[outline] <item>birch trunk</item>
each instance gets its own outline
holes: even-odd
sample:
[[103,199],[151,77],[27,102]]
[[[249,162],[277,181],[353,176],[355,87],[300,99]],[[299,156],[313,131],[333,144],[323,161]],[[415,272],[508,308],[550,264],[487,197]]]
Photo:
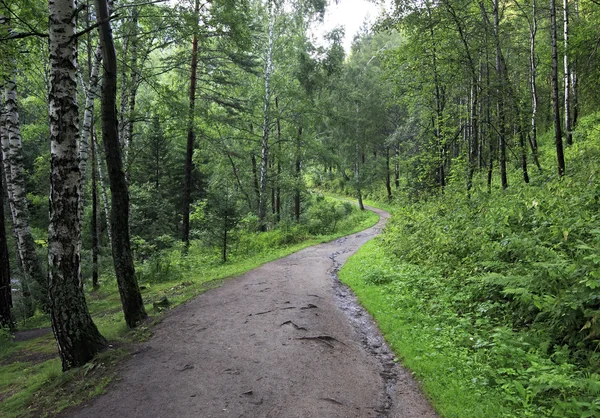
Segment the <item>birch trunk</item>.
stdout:
[[129,79],[129,87],[127,116],[122,115],[123,123],[124,127],[123,132],[124,136],[123,140],[124,146],[124,157],[126,176],[129,172],[130,159],[129,157],[133,139],[133,135],[137,89],[140,76],[138,66],[138,26],[139,12],[138,7],[134,6],[131,9],[131,38],[130,42],[131,46],[131,58],[130,63],[131,73]]
[[[108,201],[107,194],[104,177],[102,169],[102,158],[96,158],[96,167],[98,176],[98,180],[100,185],[103,204],[105,218],[106,224],[107,235],[109,243],[112,243],[112,238],[110,220],[110,207]],[[94,142],[94,146],[96,150],[100,153],[100,148],[98,148],[97,140],[94,135],[92,138]]]
[[111,211],[112,251],[113,259],[121,301],[127,326],[132,328],[147,317],[138,284],[136,279],[129,233],[129,192],[123,169],[123,163],[119,142],[116,109],[117,71],[117,61],[112,32],[109,21],[108,5],[106,0],[97,0],[96,5],[99,21],[104,23],[99,24],[99,35],[103,53],[104,69],[102,88],[101,113],[102,117],[102,132],[109,179],[111,190]]
[[552,96],[552,100],[555,134],[555,144],[557,159],[557,168],[559,177],[563,176],[565,172],[565,165],[563,145],[560,116],[560,111],[558,79],[558,61],[557,38],[556,9],[556,5],[555,0],[550,0],[551,36],[551,74]]
[[[13,74],[6,82],[4,90],[5,122],[5,133],[2,139],[2,148],[6,180],[15,236],[20,260],[24,275],[22,285],[25,298],[27,299],[30,293],[45,311],[48,307],[48,292],[46,280],[39,260],[36,253],[34,240],[30,230],[25,173],[23,165],[23,157],[22,144],[20,132],[16,85]],[[35,307],[31,304],[27,303],[28,308],[26,313],[28,316],[33,315]]]
[[504,72],[505,70],[501,54],[499,24],[499,0],[495,0],[493,9],[494,17],[495,56],[496,71],[498,76],[497,83],[497,101],[498,123],[498,137],[499,159],[501,182],[502,188],[505,189],[508,187],[506,162],[506,141],[505,114],[504,91],[502,84],[504,81]]
[[268,42],[265,57],[264,76],[265,90],[263,106],[263,129],[261,145],[260,184],[260,193],[258,213],[260,228],[262,231],[266,231],[267,184],[269,152],[270,116],[271,84],[271,78],[273,70],[274,25],[274,16],[271,3],[269,0],[268,11]]
[[564,50],[563,56],[564,74],[564,113],[565,135],[566,144],[570,146],[573,142],[572,138],[571,117],[571,77],[568,51],[569,47],[568,39],[569,37],[569,15],[568,0],[563,0],[563,28]]
[[79,136],[79,123],[77,97],[76,62],[76,40],[73,36],[75,29],[74,18],[76,14],[74,0],[50,0],[49,5],[49,35],[50,69],[49,114],[50,125],[51,165],[50,219],[48,238],[48,277],[52,326],[57,342],[63,370],[83,365],[105,346],[106,342],[97,329],[88,311],[83,290],[80,286],[80,262],[79,245],[81,233],[81,224],[79,218],[79,201],[81,197],[81,178],[79,170],[77,147]]
[[538,105],[537,82],[536,46],[535,44],[537,31],[536,0],[532,0],[532,18],[530,24],[530,79],[532,103],[531,118],[531,134],[529,141],[533,156],[534,162],[541,173],[542,170],[538,155],[537,132],[537,111]]
[[[81,133],[78,152],[79,158],[79,167],[81,174],[83,184],[85,184],[88,156],[90,145],[90,139],[92,136],[92,130],[95,100],[98,96],[99,69],[102,58],[102,50],[99,44],[94,53],[94,59],[89,78],[87,89],[84,85],[85,101],[85,106]],[[83,204],[81,208],[83,211]]]
[[[4,327],[13,328],[13,323],[11,314],[12,302],[12,294],[10,278],[10,270],[9,257],[4,219],[4,194],[2,160],[2,154],[0,151],[0,327]],[[3,134],[0,129],[0,136]]]

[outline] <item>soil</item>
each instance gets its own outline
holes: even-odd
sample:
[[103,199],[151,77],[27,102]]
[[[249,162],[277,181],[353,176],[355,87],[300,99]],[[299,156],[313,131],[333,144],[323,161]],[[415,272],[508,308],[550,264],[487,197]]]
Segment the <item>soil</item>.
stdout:
[[142,345],[121,370],[119,378],[106,394],[66,414],[71,417],[338,417],[438,417],[409,372],[394,362],[394,357],[371,318],[358,304],[352,292],[337,280],[336,271],[359,247],[378,233],[389,214],[370,208],[380,215],[380,221],[375,227],[335,241],[308,248],[284,258],[266,264],[203,294],[191,301],[172,310],[160,324],[153,328],[153,337]]

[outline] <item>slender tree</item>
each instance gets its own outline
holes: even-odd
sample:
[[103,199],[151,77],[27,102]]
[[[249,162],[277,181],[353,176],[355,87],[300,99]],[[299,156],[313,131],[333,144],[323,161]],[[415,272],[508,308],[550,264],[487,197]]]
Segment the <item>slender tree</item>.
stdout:
[[[4,86],[5,126],[5,133],[2,138],[2,149],[7,189],[18,253],[24,276],[22,286],[27,308],[26,316],[33,315],[35,307],[30,298],[31,292],[34,292],[37,300],[41,305],[43,309],[47,309],[47,285],[39,259],[36,254],[35,245],[30,226],[30,218],[28,206],[24,163],[17,102],[16,75],[11,70]],[[9,60],[9,66],[13,68],[14,62]]]
[[198,56],[198,29],[199,9],[200,5],[199,0],[195,0],[194,18],[195,20],[192,44],[192,56],[190,76],[189,101],[188,112],[188,127],[186,147],[186,154],[184,172],[183,207],[183,223],[182,227],[183,231],[183,240],[186,250],[189,246],[191,193],[192,185],[193,157],[193,153],[195,142],[195,112],[196,92],[197,78]]
[[48,238],[48,277],[52,326],[64,370],[83,365],[105,346],[106,342],[94,324],[88,311],[84,294],[80,284],[80,261],[79,244],[81,232],[81,224],[79,220],[79,201],[81,197],[81,179],[78,162],[77,147],[79,136],[79,123],[77,97],[75,24],[76,8],[73,0],[54,0],[49,2],[49,31],[50,77],[49,108],[51,152],[51,174],[50,219]]
[[116,108],[117,68],[117,60],[109,17],[108,5],[106,0],[96,0],[98,18],[100,42],[102,49],[104,68],[102,87],[101,109],[102,121],[102,134],[111,192],[111,213],[112,253],[116,276],[126,323],[131,328],[147,317],[135,273],[129,233],[129,195],[127,182],[125,176],[118,134]]
[[[2,153],[0,153],[0,327],[5,327],[12,328],[13,324],[11,315],[12,301],[12,293],[10,279],[10,267],[6,233],[4,219],[4,193],[3,178],[4,176],[2,166]],[[0,136],[2,133],[0,130]]]
[[272,0],[268,0],[268,29],[267,48],[265,53],[264,66],[264,75],[263,120],[263,126],[261,146],[261,152],[259,198],[258,216],[261,230],[266,231],[267,194],[268,172],[270,126],[271,122],[270,117],[270,105],[272,89],[271,83],[274,67],[273,53],[275,38],[274,28],[275,20],[275,14],[273,10]]
[[563,33],[564,49],[563,53],[564,75],[564,113],[565,135],[566,144],[571,145],[573,141],[572,137],[571,114],[571,71],[569,59],[569,11],[568,0],[563,0]]
[[551,76],[552,92],[553,116],[555,136],[555,144],[557,159],[557,168],[559,177],[563,176],[565,172],[565,165],[563,145],[560,117],[559,87],[558,82],[558,61],[557,38],[556,9],[556,4],[555,0],[550,0],[550,12],[551,24],[550,28],[551,32]]

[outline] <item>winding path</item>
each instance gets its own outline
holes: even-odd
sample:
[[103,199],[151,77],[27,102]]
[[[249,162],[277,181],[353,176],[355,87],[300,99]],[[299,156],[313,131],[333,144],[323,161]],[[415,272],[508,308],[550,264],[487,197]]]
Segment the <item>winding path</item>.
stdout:
[[335,241],[308,248],[284,258],[266,264],[224,284],[173,310],[153,331],[154,335],[125,365],[118,381],[111,386],[108,392],[91,403],[70,413],[71,417],[145,417],[433,417],[437,416],[407,371],[393,363],[393,357],[368,315],[358,306],[352,293],[338,281],[335,275],[339,266],[363,244],[376,235],[389,215],[385,212],[370,208],[381,216],[375,227]]

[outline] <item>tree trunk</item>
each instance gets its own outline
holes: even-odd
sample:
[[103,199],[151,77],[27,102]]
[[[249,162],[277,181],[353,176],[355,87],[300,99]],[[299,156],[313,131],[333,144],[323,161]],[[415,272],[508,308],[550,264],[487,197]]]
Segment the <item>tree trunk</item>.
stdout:
[[298,134],[296,142],[295,172],[295,182],[294,205],[294,214],[296,222],[299,223],[301,214],[301,191],[300,187],[301,181],[301,160],[300,156],[301,150],[301,139],[303,132],[303,128],[299,126],[298,130]]
[[563,28],[564,50],[563,54],[564,74],[564,112],[565,136],[566,144],[570,146],[573,142],[572,138],[571,117],[571,79],[569,59],[569,45],[568,41],[569,33],[569,15],[568,0],[563,0]]
[[[10,278],[10,268],[6,232],[4,218],[5,220],[4,209],[4,194],[2,160],[2,154],[0,151],[0,327],[7,327],[10,329],[13,327],[13,323],[11,314],[12,302],[12,294]],[[2,135],[1,130],[0,135]]]
[[186,251],[189,247],[190,221],[191,192],[192,184],[193,158],[193,153],[195,138],[195,106],[197,77],[198,55],[198,46],[197,25],[199,10],[199,0],[195,1],[195,12],[196,26],[194,32],[192,46],[192,56],[190,78],[189,103],[188,112],[188,127],[185,164],[184,182],[183,211],[182,239],[184,243]]
[[498,123],[498,138],[499,162],[502,188],[505,189],[508,187],[507,175],[506,158],[505,105],[504,100],[504,89],[502,85],[505,79],[504,74],[505,69],[501,55],[499,25],[499,0],[495,0],[493,9],[494,17],[494,31],[496,55],[495,58],[496,71],[498,76],[497,83],[497,101]]
[[[98,97],[99,73],[100,65],[102,58],[102,50],[99,44],[94,53],[93,65],[89,77],[87,88],[82,82],[82,86],[85,93],[85,105],[83,121],[78,153],[79,155],[79,167],[82,178],[82,183],[85,184],[87,165],[88,153],[90,146],[90,140],[92,136],[94,108],[95,99]],[[80,210],[83,211],[83,199]]]
[[267,184],[269,152],[270,116],[271,84],[271,78],[273,71],[274,24],[274,16],[271,1],[268,5],[269,11],[268,44],[265,57],[264,74],[264,81],[265,89],[263,107],[263,130],[261,146],[260,184],[260,195],[258,213],[260,228],[262,231],[266,231]]
[[395,151],[394,172],[394,181],[396,190],[399,190],[400,186],[400,174],[399,159],[400,153],[399,144],[395,143]]
[[[98,181],[100,185],[103,204],[108,242],[112,244],[112,238],[110,220],[110,210],[107,195],[105,183],[102,168],[102,158],[96,158],[96,165],[98,177]],[[95,149],[99,154],[102,151],[98,148],[97,139],[94,134],[93,138]]]
[[535,44],[537,31],[536,0],[532,0],[532,19],[530,23],[530,80],[532,101],[531,124],[531,134],[529,138],[529,141],[534,161],[540,173],[542,170],[539,160],[537,138],[537,120],[536,122],[537,114],[538,101],[537,90],[537,74],[536,53]]
[[565,172],[565,165],[563,145],[562,135],[560,121],[560,108],[558,88],[558,62],[557,39],[556,10],[555,0],[550,0],[551,34],[551,72],[552,94],[552,99],[555,133],[555,143],[557,159],[557,166],[559,178],[563,176]]
[[97,289],[99,286],[98,280],[99,272],[98,264],[99,252],[99,234],[97,221],[98,219],[98,208],[97,177],[95,168],[96,160],[95,144],[92,140],[91,146],[92,184],[91,196],[92,206],[91,230],[92,238],[92,281],[93,289]]
[[359,135],[359,104],[357,100],[356,105],[356,123],[355,154],[354,169],[356,188],[357,198],[360,210],[365,210],[362,197],[360,177],[360,158]]
[[135,115],[135,110],[137,90],[140,77],[138,65],[138,30],[139,6],[132,6],[131,9],[131,58],[130,64],[131,74],[129,78],[128,109],[126,118],[123,116],[125,126],[124,129],[125,138],[123,139],[124,147],[124,160],[126,175],[129,173],[130,159],[130,153],[132,145]]
[[18,253],[23,271],[22,289],[26,307],[26,317],[33,315],[35,307],[30,295],[39,303],[45,311],[48,307],[48,292],[47,283],[39,260],[36,253],[34,240],[30,230],[25,173],[23,165],[23,153],[19,122],[19,115],[17,105],[17,95],[14,74],[6,82],[4,92],[5,120],[5,133],[2,139],[2,149],[7,189]]
[[96,0],[98,19],[102,23],[99,27],[99,35],[102,48],[104,67],[101,108],[103,141],[111,191],[111,204],[112,254],[126,324],[131,328],[147,317],[138,284],[136,279],[129,235],[129,194],[124,172],[118,134],[116,108],[117,66],[116,54],[109,19],[109,13],[106,0]]
[[[277,169],[276,188],[275,195],[276,193],[275,199],[276,209],[275,207],[276,215],[276,220],[278,224],[281,219],[281,190],[280,185],[282,168],[281,165],[281,160],[282,156],[281,151],[281,127],[279,113],[278,111],[277,120],[277,140],[278,148]],[[275,100],[276,109],[278,110],[278,98],[276,95]]]
[[105,346],[106,342],[97,329],[88,311],[83,290],[80,286],[80,259],[79,246],[81,231],[81,224],[79,218],[79,201],[81,197],[81,179],[77,151],[79,135],[79,123],[77,97],[76,66],[76,39],[73,35],[75,30],[75,6],[73,0],[55,0],[49,3],[49,30],[50,76],[49,109],[51,153],[51,173],[50,218],[48,237],[48,274],[50,309],[53,331],[56,338],[63,370],[83,365]]
[[386,174],[385,183],[387,192],[387,196],[388,202],[391,202],[392,198],[391,178],[390,159],[390,152],[389,147],[386,147],[385,152],[386,150],[385,158],[386,156]]

